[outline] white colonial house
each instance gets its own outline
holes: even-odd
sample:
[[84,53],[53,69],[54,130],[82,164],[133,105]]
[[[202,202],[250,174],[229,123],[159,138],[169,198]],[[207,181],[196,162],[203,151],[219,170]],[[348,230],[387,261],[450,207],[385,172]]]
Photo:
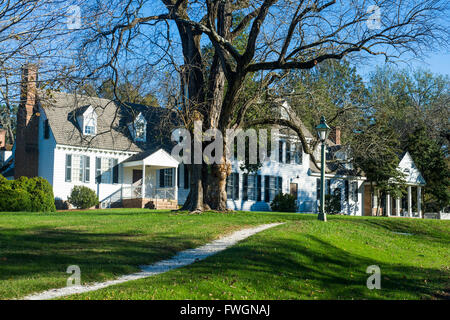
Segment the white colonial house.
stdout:
[[[162,121],[173,121],[165,109],[133,104],[122,105],[110,100],[51,91],[40,91],[35,86],[36,69],[32,66],[24,69],[23,76],[22,97],[26,97],[19,106],[14,160],[7,170],[14,173],[15,178],[22,176],[39,176],[48,180],[53,187],[55,199],[62,203],[67,199],[73,187],[77,185],[87,186],[97,193],[102,207],[121,207],[176,208],[185,201],[189,192],[189,173],[184,164],[180,164],[170,153],[173,145],[170,139],[169,125],[161,125]],[[270,210],[270,203],[277,193],[291,193],[297,198],[297,212],[318,212],[320,171],[302,150],[300,142],[290,132],[281,130],[279,149],[255,174],[247,174],[242,171],[238,160],[233,160],[232,172],[227,181],[228,207],[237,210],[260,211]],[[327,174],[326,192],[341,195],[341,213],[351,215],[371,215],[374,211],[366,205],[370,193],[364,175],[349,163],[328,168],[331,173]],[[333,141],[328,140],[327,158],[347,158],[347,151],[340,146],[340,130],[335,130]],[[303,124],[302,130],[309,144],[314,140],[313,136]],[[410,161],[404,168],[413,165]],[[415,182],[422,185],[423,179]]]

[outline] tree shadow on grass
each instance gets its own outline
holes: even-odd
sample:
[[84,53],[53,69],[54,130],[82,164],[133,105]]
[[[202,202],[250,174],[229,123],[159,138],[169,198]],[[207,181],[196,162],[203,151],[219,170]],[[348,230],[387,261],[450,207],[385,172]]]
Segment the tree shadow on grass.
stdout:
[[[311,299],[315,297],[322,299],[405,299],[431,298],[439,296],[438,292],[448,292],[450,285],[449,280],[450,272],[446,270],[414,267],[404,264],[388,263],[348,252],[312,235],[306,235],[306,242],[293,239],[267,240],[261,237],[252,241],[248,241],[215,256],[185,268],[183,279],[189,279],[193,282],[203,282],[199,275],[232,279],[235,286],[240,286],[254,289],[262,299]],[[367,266],[376,265],[381,268],[381,290],[368,290],[367,285],[367,278],[371,275],[366,273]],[[215,298],[220,297],[220,292],[214,292],[214,288],[199,285],[206,299],[212,291]]]
[[176,235],[172,232],[159,232],[151,235],[139,233],[97,233],[77,231],[65,229],[38,229],[27,229],[27,233],[20,232],[16,229],[3,229],[0,235],[1,250],[0,255],[0,280],[36,279],[40,277],[45,278],[53,275],[62,278],[61,286],[65,285],[65,280],[69,276],[66,272],[67,267],[71,265],[77,265],[81,268],[82,282],[100,281],[106,277],[117,276],[137,271],[139,265],[148,264],[171,257],[179,251],[198,246],[203,239],[191,234]]
[[369,228],[376,228],[381,229],[395,233],[401,233],[424,237],[430,240],[442,242],[444,244],[450,245],[450,223],[446,224],[446,222],[441,221],[419,220],[415,219],[397,218],[373,217],[369,218],[353,219],[351,221],[352,224],[366,226]]

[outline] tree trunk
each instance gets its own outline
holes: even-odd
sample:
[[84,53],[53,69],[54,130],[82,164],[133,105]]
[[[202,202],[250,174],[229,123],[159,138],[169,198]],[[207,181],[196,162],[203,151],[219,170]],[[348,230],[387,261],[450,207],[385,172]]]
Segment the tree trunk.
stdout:
[[227,199],[226,184],[226,180],[232,167],[228,164],[224,163],[222,164],[214,164],[210,166],[210,173],[208,176],[208,187],[206,191],[205,197],[205,201],[212,210],[223,211],[227,211]]

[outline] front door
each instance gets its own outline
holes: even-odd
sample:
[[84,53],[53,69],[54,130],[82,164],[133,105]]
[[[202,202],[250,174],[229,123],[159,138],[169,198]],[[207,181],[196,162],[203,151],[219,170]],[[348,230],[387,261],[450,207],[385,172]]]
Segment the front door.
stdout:
[[298,184],[296,183],[290,183],[290,194],[294,196],[297,200],[298,190]]
[[141,198],[142,196],[142,182],[143,172],[144,171],[140,170],[133,169],[132,184],[132,191],[133,197],[137,198]]
[[364,216],[371,216],[372,214],[372,191],[370,185],[364,185],[364,197],[363,206]]
[[133,179],[132,181],[133,185],[136,185],[136,183],[142,180],[143,175],[143,171],[141,170],[133,170],[133,175],[132,179]]

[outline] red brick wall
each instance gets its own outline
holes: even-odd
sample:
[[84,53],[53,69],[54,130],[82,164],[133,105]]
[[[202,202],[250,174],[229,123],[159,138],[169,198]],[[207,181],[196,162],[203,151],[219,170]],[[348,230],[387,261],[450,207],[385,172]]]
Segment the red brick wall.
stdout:
[[17,117],[16,142],[15,161],[15,178],[22,176],[33,177],[38,175],[38,158],[39,152],[38,148],[39,120],[38,108],[36,102],[36,92],[37,70],[37,66],[33,65],[26,65],[22,71],[21,98],[18,110]]
[[2,129],[0,129],[0,149],[4,148],[6,145],[6,130]]

